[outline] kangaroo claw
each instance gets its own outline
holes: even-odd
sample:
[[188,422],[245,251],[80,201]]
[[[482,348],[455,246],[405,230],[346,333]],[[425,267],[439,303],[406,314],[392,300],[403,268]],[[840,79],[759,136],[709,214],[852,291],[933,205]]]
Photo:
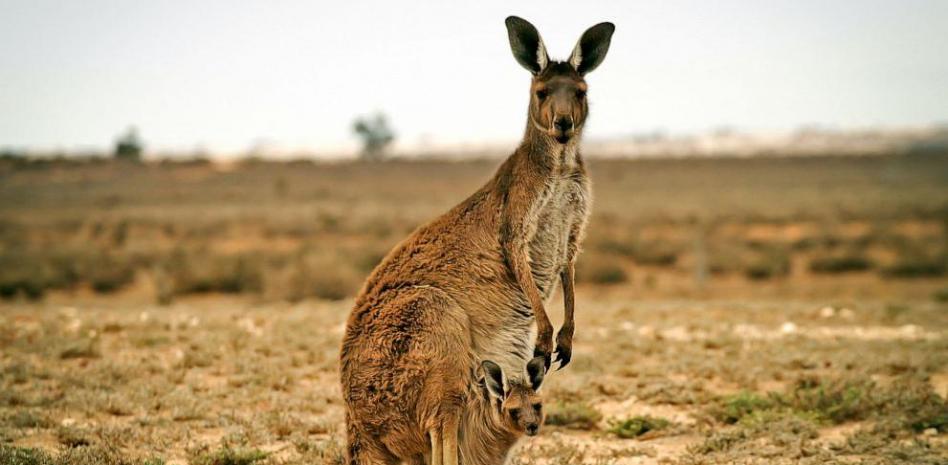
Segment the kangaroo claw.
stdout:
[[548,371],[551,366],[551,353],[547,351],[543,351],[538,348],[535,348],[534,353],[534,357],[538,357],[542,356],[544,358],[545,370]]
[[571,359],[571,349],[563,346],[558,346],[556,350],[557,357],[555,361],[559,364],[557,370],[561,370],[567,365],[568,365]]

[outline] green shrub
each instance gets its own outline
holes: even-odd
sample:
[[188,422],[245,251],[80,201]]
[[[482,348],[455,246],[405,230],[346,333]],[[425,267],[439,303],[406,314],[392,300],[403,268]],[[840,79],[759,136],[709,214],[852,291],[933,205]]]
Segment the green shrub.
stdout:
[[787,250],[781,247],[768,245],[767,248],[755,252],[756,257],[749,262],[745,264],[744,273],[747,278],[753,280],[765,280],[788,275],[791,270],[791,261]]
[[948,286],[935,292],[932,297],[936,302],[944,303],[948,302]]
[[95,292],[103,294],[114,292],[126,286],[133,281],[135,271],[133,267],[128,263],[108,256],[104,256],[97,260],[90,268],[88,276],[89,281],[92,288]]
[[260,292],[263,287],[264,262],[261,258],[249,255],[214,255],[202,252],[189,252],[179,249],[174,252],[165,266],[173,282],[173,294],[224,293],[228,294],[251,293]]
[[232,448],[228,446],[222,448],[214,451],[204,450],[197,451],[190,454],[189,461],[190,465],[250,465],[266,458],[268,454],[257,449]]
[[547,407],[547,413],[545,424],[581,430],[590,430],[595,429],[598,422],[603,418],[599,411],[585,403],[579,402],[557,402]]
[[164,465],[164,460],[155,457],[143,459],[123,456],[112,446],[91,446],[87,445],[62,449],[56,452],[55,456],[40,449],[26,448],[4,445],[0,445],[0,464],[11,465]]
[[774,408],[775,404],[774,399],[754,393],[745,391],[731,396],[724,397],[708,409],[708,413],[715,419],[723,423],[730,424],[735,424],[743,418],[757,411],[768,410]]
[[771,278],[784,276],[788,274],[788,264],[780,263],[761,261],[747,265],[744,271],[746,278],[753,280],[766,280]]
[[873,413],[877,406],[871,393],[877,388],[871,380],[837,380],[827,381],[805,380],[798,383],[794,390],[781,397],[781,403],[794,410],[814,413],[831,422],[837,424],[850,421],[863,419]]
[[672,423],[668,420],[660,417],[644,416],[638,416],[628,419],[612,422],[608,431],[620,438],[627,439],[635,438],[652,431],[657,431],[669,427]]
[[642,244],[635,247],[633,255],[633,259],[637,265],[664,267],[669,267],[674,265],[678,259],[678,253],[670,248],[669,246],[656,243]]
[[67,343],[60,351],[58,356],[62,359],[89,358],[97,358],[101,356],[101,353],[98,346],[98,341],[95,339],[83,339]]
[[614,238],[606,238],[595,241],[591,248],[595,249],[600,254],[606,256],[615,256],[631,258],[638,265],[666,267],[674,265],[678,258],[678,252],[674,246],[666,242],[660,241],[638,241],[633,238],[622,240]]
[[872,261],[866,257],[861,255],[843,255],[841,256],[831,256],[815,258],[809,263],[809,270],[815,273],[830,274],[864,271],[871,269],[874,265]]
[[598,254],[593,254],[579,259],[576,272],[576,280],[579,282],[608,285],[622,283],[628,281],[628,276],[619,259]]
[[635,253],[635,246],[632,240],[624,241],[611,238],[607,238],[598,241],[593,244],[591,248],[608,255],[619,255],[627,257],[632,257]]
[[745,423],[768,418],[773,415],[794,415],[806,420],[819,421],[827,421],[835,424],[867,418],[879,406],[872,394],[875,387],[871,380],[822,380],[806,379],[798,382],[793,389],[782,393],[770,393],[765,396],[749,392],[744,392],[722,398],[705,411],[713,418],[725,424]]
[[45,452],[39,449],[15,447],[7,445],[0,444],[0,463],[12,465],[53,465],[52,458]]
[[903,256],[894,263],[882,269],[882,275],[895,278],[927,278],[944,276],[948,270],[948,264],[945,256],[931,257],[911,255],[913,256]]
[[48,427],[52,425],[52,422],[44,416],[35,414],[27,410],[18,410],[6,417],[5,421],[18,428],[25,428]]
[[37,300],[42,298],[50,287],[49,270],[35,255],[16,254],[12,255],[0,256],[0,298],[9,299],[22,296],[30,300]]
[[899,379],[887,390],[880,395],[879,406],[890,418],[896,421],[898,426],[911,429],[916,432],[922,432],[930,428],[942,433],[948,432],[948,399],[942,397],[936,392],[930,383],[918,378]]
[[91,442],[86,434],[82,431],[78,429],[70,427],[61,427],[57,429],[56,434],[57,441],[62,445],[68,448],[73,448],[91,445]]
[[364,272],[357,269],[358,265],[354,261],[338,252],[317,251],[302,250],[299,255],[286,266],[281,278],[268,281],[267,285],[269,294],[292,301],[313,297],[330,300],[339,300],[354,295],[358,290],[365,276]]

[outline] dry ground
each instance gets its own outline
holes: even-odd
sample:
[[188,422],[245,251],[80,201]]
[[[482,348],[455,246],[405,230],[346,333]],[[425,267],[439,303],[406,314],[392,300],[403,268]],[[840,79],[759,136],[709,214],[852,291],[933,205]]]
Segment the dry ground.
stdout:
[[[572,365],[549,376],[545,390],[548,425],[516,452],[516,464],[737,463],[948,463],[948,286],[948,157],[895,157],[738,160],[612,161],[592,164],[598,202],[579,271],[577,344]],[[199,162],[141,166],[106,163],[25,163],[0,161],[0,463],[33,464],[127,463],[217,465],[340,463],[342,411],[336,369],[339,339],[355,288],[383,253],[417,224],[462,199],[487,178],[497,162],[392,162],[376,164],[248,163],[222,167]]]
[[[579,333],[573,365],[549,376],[545,399],[551,422],[537,438],[526,441],[516,455],[518,463],[824,463],[831,459],[847,463],[945,463],[948,453],[945,435],[948,419],[948,312],[943,303],[907,302],[897,309],[878,301],[818,301],[636,300],[617,291],[585,289],[579,296]],[[178,463],[339,463],[344,429],[335,361],[349,301],[255,304],[244,299],[207,298],[160,306],[91,298],[7,304],[0,308],[2,387],[0,402],[0,441],[6,444],[2,457],[11,460],[15,448],[40,448],[64,463],[85,463],[94,459]],[[634,420],[621,431],[616,423]]]

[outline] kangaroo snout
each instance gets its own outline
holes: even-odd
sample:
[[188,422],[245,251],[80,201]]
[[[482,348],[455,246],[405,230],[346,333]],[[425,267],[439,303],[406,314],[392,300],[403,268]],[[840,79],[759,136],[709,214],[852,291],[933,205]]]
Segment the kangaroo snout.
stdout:
[[569,131],[573,129],[573,121],[571,116],[560,116],[556,118],[554,125],[557,130],[563,133],[567,133]]
[[528,436],[534,436],[538,433],[539,429],[539,424],[537,423],[530,423],[526,425],[525,431]]

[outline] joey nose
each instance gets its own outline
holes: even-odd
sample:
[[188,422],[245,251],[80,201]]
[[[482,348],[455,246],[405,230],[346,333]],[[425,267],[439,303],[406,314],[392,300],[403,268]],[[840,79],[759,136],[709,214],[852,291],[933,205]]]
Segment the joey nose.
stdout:
[[526,434],[530,436],[534,436],[538,433],[539,425],[536,423],[531,423],[526,426]]
[[564,133],[570,131],[573,127],[573,122],[571,117],[566,116],[562,116],[557,118],[554,123],[555,128],[560,131]]

